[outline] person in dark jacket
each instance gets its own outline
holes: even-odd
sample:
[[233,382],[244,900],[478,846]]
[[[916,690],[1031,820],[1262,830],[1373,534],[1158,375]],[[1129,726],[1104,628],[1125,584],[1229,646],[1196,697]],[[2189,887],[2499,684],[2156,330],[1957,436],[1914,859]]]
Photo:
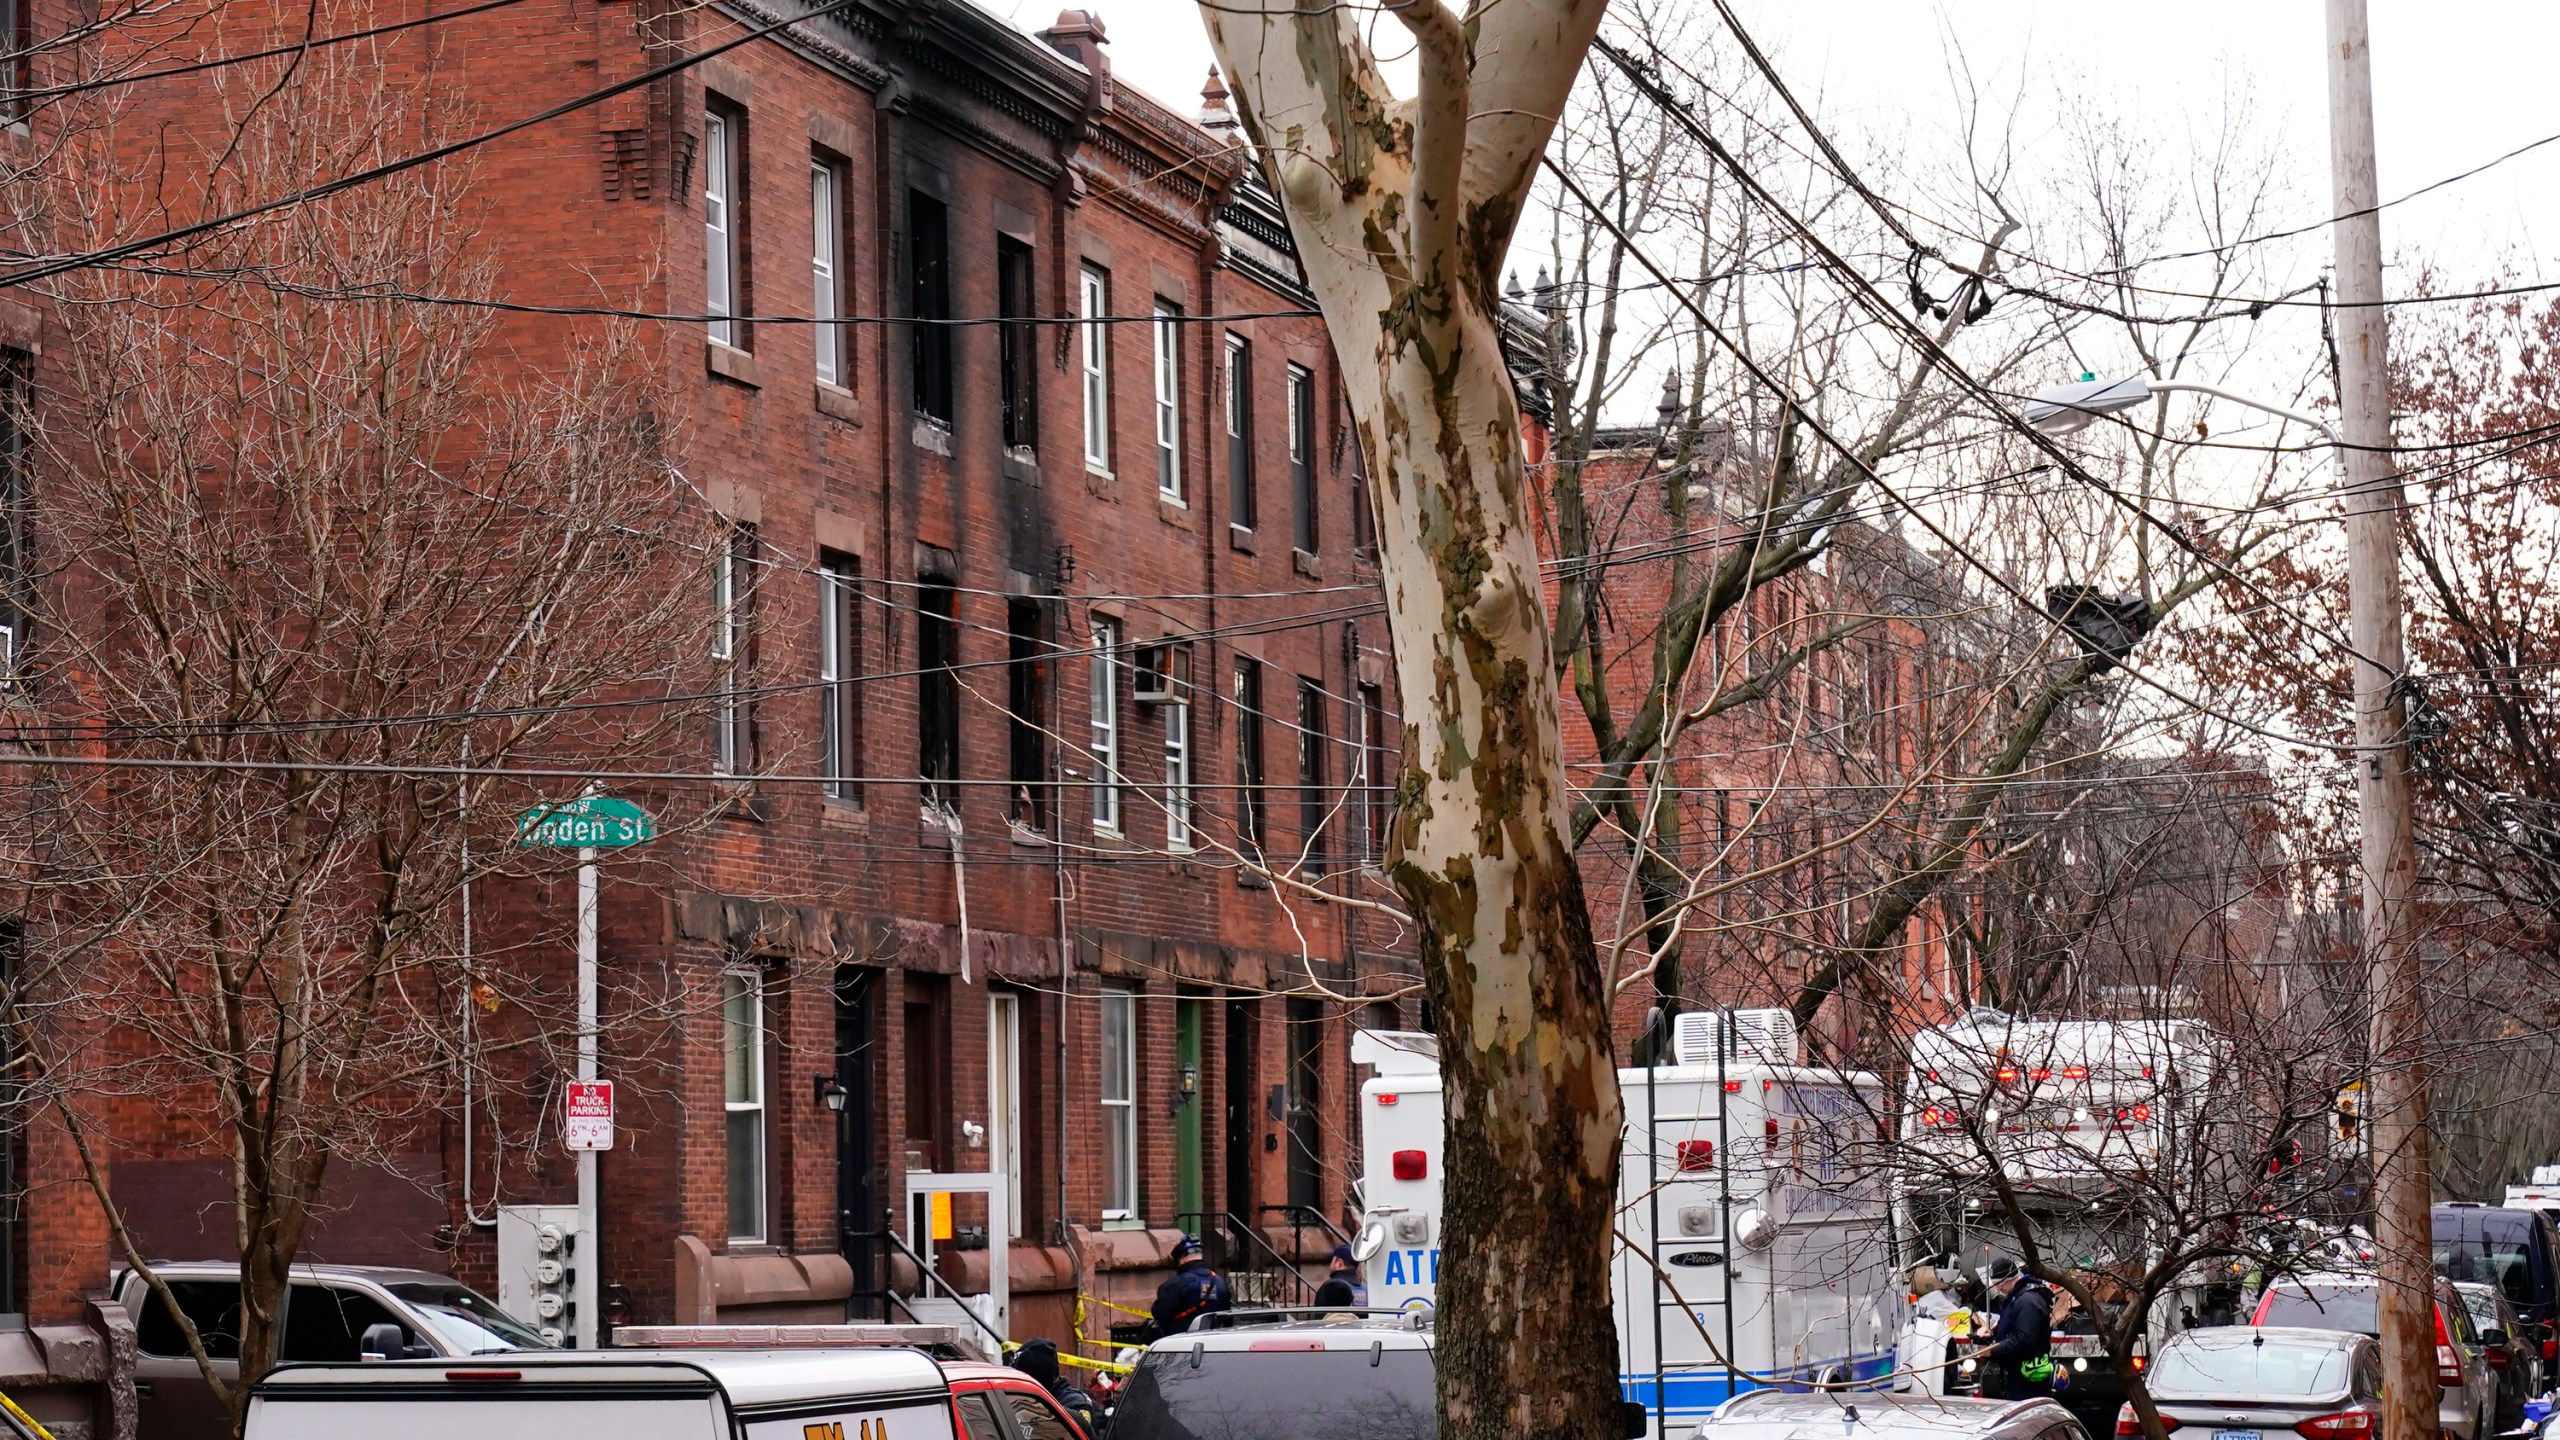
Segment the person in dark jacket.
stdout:
[[1089,1437],[1101,1435],[1101,1409],[1092,1396],[1065,1378],[1055,1343],[1045,1338],[1035,1338],[1023,1344],[1016,1352],[1011,1362],[1012,1367],[1034,1378]]
[[1157,1338],[1186,1331],[1198,1316],[1232,1309],[1232,1297],[1227,1281],[1208,1266],[1201,1242],[1186,1232],[1176,1244],[1172,1256],[1179,1269],[1160,1286],[1151,1311],[1152,1327]]
[[2051,1290],[2039,1279],[2023,1271],[2015,1260],[2002,1256],[1991,1263],[1988,1286],[1998,1318],[1993,1341],[1975,1354],[1982,1397],[2015,1400],[2051,1395],[2053,1366],[2050,1356],[2053,1299]]
[[1367,1302],[1364,1278],[1348,1244],[1336,1246],[1330,1255],[1327,1284],[1338,1282],[1348,1291],[1348,1298],[1339,1303],[1351,1306],[1365,1306]]

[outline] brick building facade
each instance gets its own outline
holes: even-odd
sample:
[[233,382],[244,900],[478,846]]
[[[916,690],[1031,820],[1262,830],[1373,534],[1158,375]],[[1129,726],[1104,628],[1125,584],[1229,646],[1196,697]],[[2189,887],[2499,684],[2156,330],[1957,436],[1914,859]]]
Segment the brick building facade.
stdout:
[[[474,162],[504,294],[527,307],[605,304],[646,312],[676,465],[733,537],[702,598],[737,688],[671,769],[700,771],[718,812],[608,870],[602,892],[603,1070],[621,1086],[620,1143],[601,1160],[603,1304],[609,1323],[844,1318],[918,1282],[903,1260],[881,1268],[878,1231],[905,1228],[908,1172],[995,1169],[1015,1176],[1012,1333],[1063,1338],[1123,1319],[1077,1298],[1144,1307],[1179,1231],[1204,1231],[1238,1269],[1318,1261],[1354,1208],[1352,1027],[1420,1021],[1408,938],[1338,897],[1376,891],[1398,726],[1356,455],[1331,354],[1277,212],[1213,96],[1198,122],[1111,80],[1103,22],[1077,11],[1032,37],[959,0],[839,5],[490,146]],[[385,43],[391,62],[429,68],[489,125],[574,99],[787,18],[770,0],[697,6],[570,0],[473,14]],[[565,1155],[465,1149],[460,1113],[405,1155],[340,1170],[307,1259],[421,1265],[495,1288],[491,1206],[572,1199]],[[19,1356],[0,1333],[0,1385],[38,1397],[66,1437],[128,1424],[132,1397],[90,1341],[117,1318],[93,1302],[116,1255],[67,1145],[31,1126],[18,1301],[36,1336]],[[159,1143],[151,1104],[110,1106],[137,1245],[156,1256],[229,1254],[225,1158]],[[568,893],[558,878],[490,884],[479,898],[490,943],[557,934]],[[986,1212],[960,1199],[941,1273],[964,1292],[984,1284]],[[511,366],[566,364],[555,323],[528,313],[499,331]],[[200,43],[235,54],[302,22],[237,6]],[[201,122],[180,89],[137,100]],[[548,1111],[504,1117],[517,1136],[557,1122]]]

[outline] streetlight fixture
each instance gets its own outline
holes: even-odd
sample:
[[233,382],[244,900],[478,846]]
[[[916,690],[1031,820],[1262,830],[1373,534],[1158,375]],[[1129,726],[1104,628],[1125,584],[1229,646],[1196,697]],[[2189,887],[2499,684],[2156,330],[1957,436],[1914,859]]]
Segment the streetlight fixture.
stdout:
[[2102,382],[2094,374],[2084,373],[2078,382],[2048,387],[2035,393],[2021,410],[2028,425],[2051,436],[2074,434],[2098,418],[2138,408],[2158,394],[2178,392],[2205,394],[2298,423],[2316,430],[2334,450],[2342,442],[2336,427],[2318,417],[2202,382],[2154,378],[2140,373]]
[[834,1075],[820,1074],[814,1077],[814,1097],[830,1112],[841,1114],[846,1110],[849,1097],[849,1091]]

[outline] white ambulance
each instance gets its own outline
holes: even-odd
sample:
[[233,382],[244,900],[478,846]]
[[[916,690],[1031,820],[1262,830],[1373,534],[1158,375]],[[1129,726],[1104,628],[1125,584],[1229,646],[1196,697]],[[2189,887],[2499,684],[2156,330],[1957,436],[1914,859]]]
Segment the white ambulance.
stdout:
[[[1626,1112],[1612,1287],[1625,1395],[1646,1408],[1651,1436],[1684,1433],[1732,1395],[1754,1388],[1888,1385],[1905,1301],[1895,1279],[1881,1137],[1888,1092],[1874,1075],[1799,1065],[1792,1019],[1784,1010],[1682,1014],[1673,1027],[1672,1065],[1618,1072]],[[1441,1255],[1442,1087],[1434,1036],[1405,1032],[1360,1032],[1351,1057],[1376,1072],[1361,1088],[1365,1216],[1356,1246],[1372,1307],[1432,1303]]]

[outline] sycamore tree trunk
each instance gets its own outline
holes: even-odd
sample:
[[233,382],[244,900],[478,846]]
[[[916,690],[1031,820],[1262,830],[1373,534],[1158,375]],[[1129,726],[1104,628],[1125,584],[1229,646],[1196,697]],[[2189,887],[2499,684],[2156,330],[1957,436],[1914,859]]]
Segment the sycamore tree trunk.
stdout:
[[1366,9],[1309,2],[1296,9],[1203,5],[1204,19],[1277,188],[1340,361],[1370,470],[1388,615],[1406,724],[1392,879],[1415,913],[1440,1034],[1447,1121],[1438,1358],[1441,1435],[1456,1440],[1530,1435],[1617,1440],[1620,1432],[1608,1261],[1621,1124],[1605,987],[1570,841],[1559,715],[1518,414],[1496,322],[1496,277],[1544,146],[1598,23],[1602,0],[1480,0],[1463,21],[1432,0],[1387,5],[1415,40],[1421,80],[1414,98],[1395,97],[1359,33]]

